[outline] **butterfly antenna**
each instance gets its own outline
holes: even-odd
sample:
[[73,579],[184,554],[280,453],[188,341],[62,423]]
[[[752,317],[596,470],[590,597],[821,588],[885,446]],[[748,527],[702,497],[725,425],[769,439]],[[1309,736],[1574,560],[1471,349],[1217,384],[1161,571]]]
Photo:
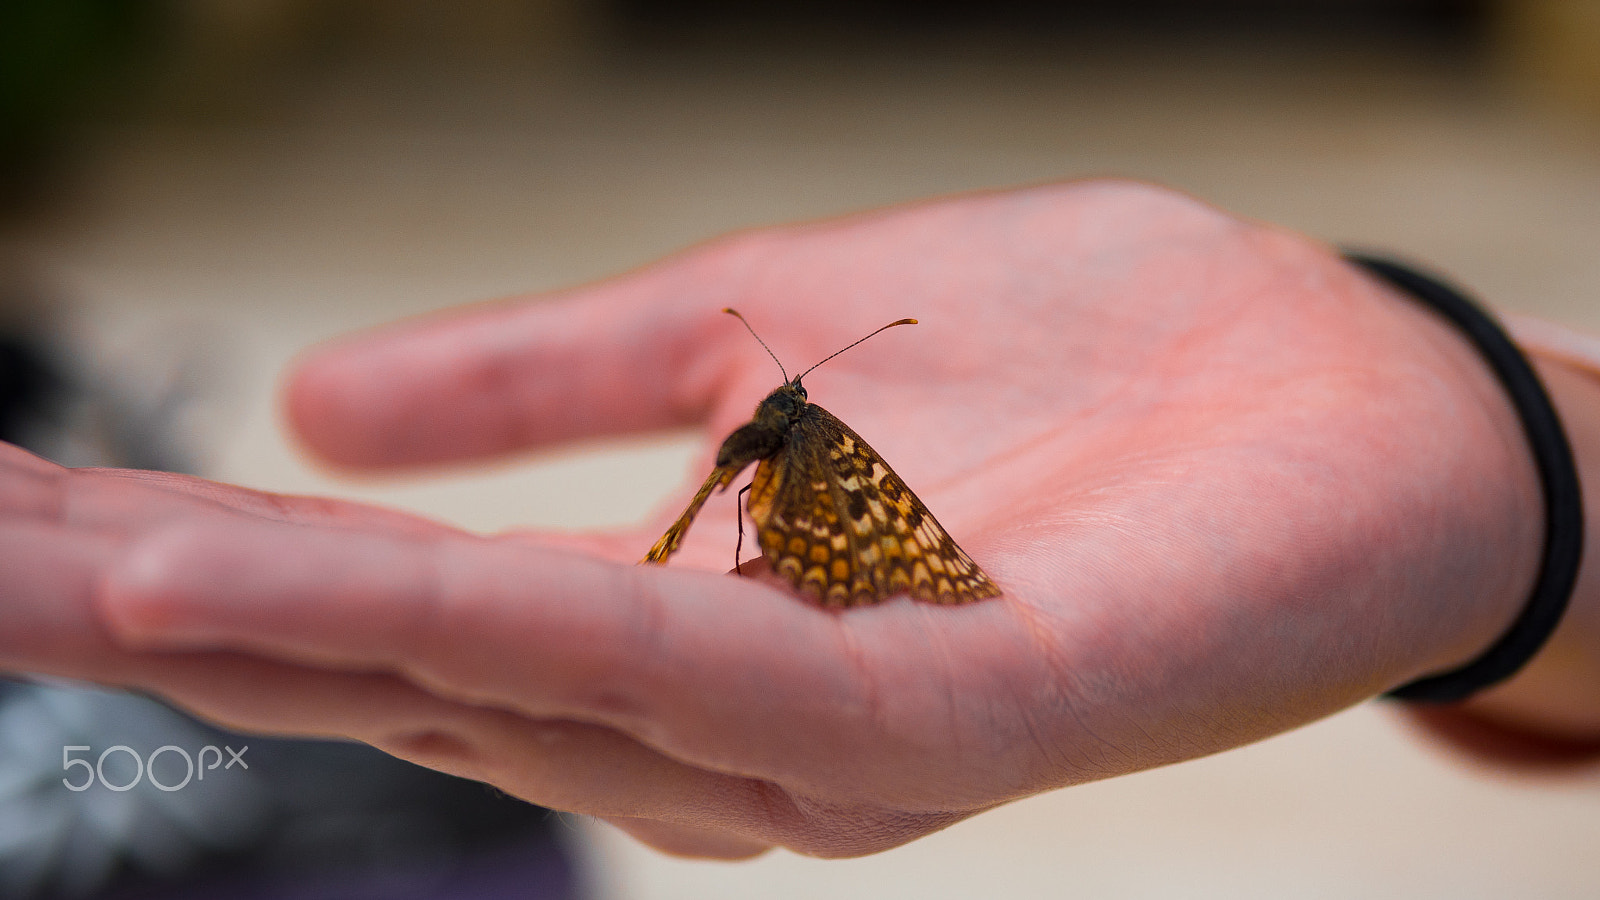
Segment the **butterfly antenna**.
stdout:
[[789,381],[787,374],[781,362],[773,351],[764,342],[740,313],[731,308],[723,308],[723,312],[734,316],[739,319],[758,342],[769,354],[779,366],[785,382]]
[[914,324],[918,324],[918,320],[911,318],[904,318],[881,327],[860,339],[825,358],[803,372],[793,380],[798,381],[815,369],[832,359],[883,331],[896,326]]

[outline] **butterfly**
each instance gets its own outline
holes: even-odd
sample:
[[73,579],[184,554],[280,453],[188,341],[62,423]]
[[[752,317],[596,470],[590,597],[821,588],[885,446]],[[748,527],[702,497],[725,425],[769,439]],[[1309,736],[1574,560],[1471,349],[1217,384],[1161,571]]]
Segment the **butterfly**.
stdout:
[[882,327],[790,379],[780,361],[739,312],[723,310],[739,319],[778,365],[785,381],[758,404],[751,421],[731,433],[720,446],[713,470],[678,519],[655,544],[640,564],[662,564],[677,550],[690,525],[714,489],[724,490],[750,463],[758,463],[751,483],[739,493],[749,492],[747,510],[756,527],[759,545],[772,570],[812,601],[831,608],[874,604],[903,591],[926,603],[959,604],[1000,595],[998,587],[951,538],[912,491],[859,435],[823,408],[809,401],[801,379],[824,363],[888,328],[917,322],[906,318]]

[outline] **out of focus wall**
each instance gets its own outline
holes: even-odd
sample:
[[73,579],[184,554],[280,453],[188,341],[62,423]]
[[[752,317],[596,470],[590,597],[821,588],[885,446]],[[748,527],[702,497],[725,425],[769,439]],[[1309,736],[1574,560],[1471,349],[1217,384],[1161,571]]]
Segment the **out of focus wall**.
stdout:
[[1600,3],[1595,0],[1501,0],[1495,12],[1497,39],[1511,73],[1531,92],[1557,104],[1579,110],[1600,121]]

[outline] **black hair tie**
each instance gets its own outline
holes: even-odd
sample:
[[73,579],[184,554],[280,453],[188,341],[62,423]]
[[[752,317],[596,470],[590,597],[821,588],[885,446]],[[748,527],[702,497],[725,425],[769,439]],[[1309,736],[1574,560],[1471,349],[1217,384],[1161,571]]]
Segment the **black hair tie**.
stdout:
[[1345,251],[1345,258],[1417,299],[1452,322],[1481,353],[1507,391],[1521,421],[1536,462],[1545,500],[1545,544],[1540,574],[1522,612],[1503,635],[1478,658],[1458,668],[1412,681],[1387,693],[1390,698],[1423,703],[1452,703],[1510,677],[1538,652],[1559,623],[1574,588],[1583,550],[1583,522],[1580,487],[1571,449],[1556,412],[1533,368],[1496,321],[1466,296],[1440,280],[1387,259],[1354,251]]

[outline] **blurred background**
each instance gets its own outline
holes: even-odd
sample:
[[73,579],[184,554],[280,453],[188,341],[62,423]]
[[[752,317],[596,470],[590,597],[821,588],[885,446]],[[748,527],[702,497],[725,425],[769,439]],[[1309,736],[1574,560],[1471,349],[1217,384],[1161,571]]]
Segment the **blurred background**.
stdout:
[[[68,464],[111,463],[183,470],[268,490],[335,494],[399,506],[483,531],[523,525],[586,527],[638,521],[686,476],[694,434],[550,450],[495,467],[414,480],[340,481],[298,453],[278,425],[274,387],[296,352],[339,333],[466,302],[554,288],[608,275],[734,228],[823,216],[955,191],[1106,174],[1161,181],[1233,211],[1335,241],[1389,249],[1445,271],[1494,306],[1600,331],[1600,3],[1586,0],[1124,0],[1116,4],[1014,0],[736,3],[729,0],[165,0],[10,0],[0,5],[0,332],[13,362],[0,366],[0,387],[38,397],[9,414],[9,436]],[[547,819],[593,896],[623,900],[737,897],[1596,897],[1600,880],[1589,857],[1600,829],[1600,782],[1590,772],[1540,780],[1474,771],[1437,754],[1376,703],[1239,752],[1013,804],[910,846],[864,860],[822,863],[780,853],[737,865],[670,860],[578,818]]]

